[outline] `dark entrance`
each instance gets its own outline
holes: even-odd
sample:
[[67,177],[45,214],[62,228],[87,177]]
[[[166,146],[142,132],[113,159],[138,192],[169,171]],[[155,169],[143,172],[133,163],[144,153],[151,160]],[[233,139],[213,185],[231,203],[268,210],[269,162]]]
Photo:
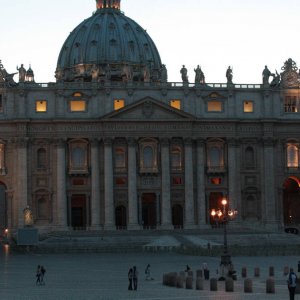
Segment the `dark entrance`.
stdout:
[[147,229],[156,228],[156,195],[153,193],[144,193],[142,197],[142,213],[143,227]]
[[172,223],[175,229],[176,228],[183,228],[183,209],[181,205],[179,204],[174,204],[172,208]]
[[86,196],[84,195],[72,195],[71,202],[71,224],[74,230],[82,230],[86,229],[87,222],[86,211]]
[[222,204],[221,202],[224,196],[223,197],[223,193],[219,192],[212,192],[211,194],[210,192],[209,203],[209,216],[210,224],[213,225],[217,225],[215,220],[213,220],[212,215],[211,217],[210,213],[212,210],[213,209],[217,210],[221,209],[222,211]]
[[300,181],[296,178],[291,177],[287,179],[284,183],[283,200],[283,204],[284,224],[287,225],[299,225],[300,223],[300,191],[299,187]]
[[127,225],[127,218],[126,211],[126,207],[122,206],[118,206],[115,211],[115,215],[116,225],[117,229],[126,229]]
[[4,184],[0,183],[0,235],[4,234],[3,233],[3,228],[4,230],[7,226],[7,222],[6,199],[6,187]]

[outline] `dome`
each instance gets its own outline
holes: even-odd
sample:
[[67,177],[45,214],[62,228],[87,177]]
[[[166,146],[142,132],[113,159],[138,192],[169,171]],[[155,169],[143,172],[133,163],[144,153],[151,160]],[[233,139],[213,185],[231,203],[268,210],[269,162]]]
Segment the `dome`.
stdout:
[[162,70],[166,67],[161,64],[160,54],[151,38],[144,29],[131,19],[125,16],[120,10],[120,0],[96,0],[97,4],[97,11],[89,18],[85,20],[74,29],[70,34],[63,45],[59,55],[56,72],[56,80],[69,82],[78,81],[105,81],[109,80],[114,81],[143,81],[160,80]]

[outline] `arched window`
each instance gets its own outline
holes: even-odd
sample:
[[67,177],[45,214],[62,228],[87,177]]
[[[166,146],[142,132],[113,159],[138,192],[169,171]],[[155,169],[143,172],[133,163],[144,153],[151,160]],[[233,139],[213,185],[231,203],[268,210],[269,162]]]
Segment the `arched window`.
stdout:
[[253,148],[249,146],[249,147],[246,148],[245,153],[245,162],[246,168],[253,168],[255,163],[253,162],[255,162],[254,157],[254,152]]
[[145,148],[144,146],[143,153],[143,164],[144,168],[153,168],[153,148],[150,146],[146,146]]
[[290,143],[287,147],[287,167],[292,168],[298,168],[299,164],[298,151],[298,146],[291,144]]
[[47,155],[46,149],[42,148],[40,148],[39,150],[38,148],[37,155],[37,168],[40,169],[46,169],[47,167],[47,160],[46,153]]
[[171,169],[174,170],[181,170],[182,168],[182,152],[180,147],[172,147],[171,154]]

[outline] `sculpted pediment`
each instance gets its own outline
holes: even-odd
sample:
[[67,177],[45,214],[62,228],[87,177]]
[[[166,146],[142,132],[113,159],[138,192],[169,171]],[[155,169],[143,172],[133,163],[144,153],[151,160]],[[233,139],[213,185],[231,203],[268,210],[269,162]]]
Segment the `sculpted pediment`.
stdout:
[[103,117],[102,119],[110,119],[117,120],[117,119],[124,120],[181,120],[192,120],[196,118],[189,114],[158,101],[148,97],[129,105],[117,111],[115,111]]

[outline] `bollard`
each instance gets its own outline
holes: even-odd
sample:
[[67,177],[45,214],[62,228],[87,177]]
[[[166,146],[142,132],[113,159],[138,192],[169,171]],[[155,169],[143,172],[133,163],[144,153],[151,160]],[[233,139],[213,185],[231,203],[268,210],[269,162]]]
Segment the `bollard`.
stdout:
[[210,281],[210,291],[217,291],[218,289],[218,285],[217,287],[218,283],[218,282],[216,278],[211,278]]
[[225,291],[228,292],[234,292],[234,282],[232,278],[227,277],[225,281]]
[[178,276],[176,272],[171,272],[173,273],[169,273],[169,286],[174,287],[176,287],[177,280],[177,276]]
[[196,290],[203,290],[204,289],[203,278],[201,277],[197,277],[196,282]]
[[266,282],[266,293],[275,293],[275,283],[274,278],[268,278]]
[[274,275],[274,268],[275,267],[271,266],[269,268],[269,276],[273,277]]
[[254,270],[254,277],[260,277],[260,268],[258,267],[257,266]]
[[179,288],[184,288],[184,286],[185,278],[184,278],[180,275],[178,275],[176,279],[176,287]]
[[241,271],[242,278],[246,278],[247,276],[247,269],[248,268],[244,267],[242,269],[242,273]]
[[252,293],[253,291],[253,284],[251,279],[249,278],[248,278],[244,280],[244,292],[247,293]]
[[203,277],[203,273],[202,270],[197,270],[196,273],[196,278],[201,277]]
[[193,289],[193,277],[192,276],[188,276],[186,279],[186,289]]
[[187,276],[192,277],[193,277],[193,270],[192,272],[191,270],[187,272]]
[[289,274],[289,267],[287,266],[285,266],[283,271],[283,275],[286,276]]

